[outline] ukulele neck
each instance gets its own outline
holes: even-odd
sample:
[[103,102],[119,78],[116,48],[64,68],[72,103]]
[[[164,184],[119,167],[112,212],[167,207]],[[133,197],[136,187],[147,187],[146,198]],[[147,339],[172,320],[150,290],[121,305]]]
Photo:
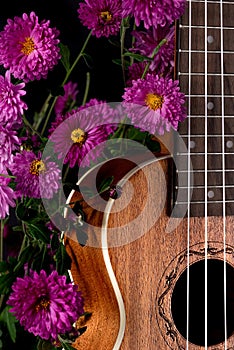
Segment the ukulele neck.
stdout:
[[[177,163],[179,168],[176,174],[177,179],[174,190],[174,196],[179,215],[181,208],[188,205],[187,192],[192,193],[190,203],[190,216],[204,216],[206,206],[207,215],[217,216],[234,215],[234,101],[234,1],[191,1],[187,2],[187,8],[185,13],[177,24],[177,77],[180,82],[181,89],[186,95],[186,105],[188,117],[179,127],[179,133],[187,146],[188,155],[176,150]],[[180,198],[177,198],[178,190],[178,182],[180,187]],[[188,167],[188,157],[190,164],[191,168]]]

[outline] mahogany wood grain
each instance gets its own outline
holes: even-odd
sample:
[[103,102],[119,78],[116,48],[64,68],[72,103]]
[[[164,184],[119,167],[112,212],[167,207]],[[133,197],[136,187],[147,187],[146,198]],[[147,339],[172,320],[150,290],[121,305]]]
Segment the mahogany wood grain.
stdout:
[[[170,310],[173,287],[187,265],[186,259],[178,266],[178,259],[185,254],[187,247],[187,218],[183,219],[173,232],[165,232],[169,219],[165,208],[160,216],[151,229],[138,239],[128,244],[109,249],[111,260],[124,300],[126,310],[127,324],[121,350],[142,349],[185,349],[185,341],[174,325]],[[112,350],[119,327],[119,312],[113,291],[108,278],[100,249],[87,246],[83,248],[71,238],[66,240],[66,246],[73,260],[72,273],[74,280],[80,287],[85,299],[85,310],[93,313],[87,324],[87,330],[75,343],[76,349],[95,349]],[[157,188],[157,195],[151,198],[152,204],[152,212],[148,215],[154,215],[154,211],[160,199],[165,197],[165,193],[163,193],[164,175],[168,177],[169,161],[159,161],[145,167],[144,174],[140,169],[130,178],[134,191],[132,199],[124,210],[110,215],[109,222],[110,227],[119,227],[119,234],[123,234],[124,230],[121,226],[139,215],[143,209],[148,195],[150,195],[145,175],[154,182]],[[191,253],[191,264],[204,258],[203,250],[204,246],[205,219],[200,217],[190,218],[190,237]],[[223,220],[219,217],[208,217],[208,235],[210,243],[211,253],[208,257],[222,260],[223,226]],[[227,255],[227,262],[234,267],[233,229],[234,217],[226,217],[226,244],[231,248],[231,253]],[[101,224],[102,214],[86,206],[85,211],[89,215],[88,219],[97,224]],[[173,271],[177,271],[165,298],[161,298],[167,287],[167,276]],[[123,191],[123,195],[115,201],[113,208],[122,204],[118,201],[126,202],[126,198],[130,195]],[[230,337],[228,341],[228,349],[232,349],[234,345],[234,337]],[[193,350],[204,349],[204,347],[190,344],[189,349]],[[220,350],[224,348],[222,344],[208,348]],[[149,218],[146,214],[141,225],[146,225]],[[159,310],[163,310],[165,318],[160,315]],[[118,242],[118,237],[116,237],[116,245]],[[164,320],[169,320],[168,324]]]

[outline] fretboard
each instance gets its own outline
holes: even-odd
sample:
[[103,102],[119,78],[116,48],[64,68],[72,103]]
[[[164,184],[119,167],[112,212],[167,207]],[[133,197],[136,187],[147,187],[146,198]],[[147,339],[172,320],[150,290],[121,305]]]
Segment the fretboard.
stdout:
[[178,182],[175,188],[175,195],[178,212],[184,212],[184,208],[188,205],[188,192],[191,187],[192,193],[190,211],[190,216],[203,216],[207,207],[207,215],[234,215],[234,209],[234,1],[199,1],[193,0],[187,2],[187,8],[185,13],[177,24],[177,73],[181,89],[186,95],[186,105],[188,117],[186,121],[180,125],[179,132],[188,148],[191,162],[192,169],[188,170],[188,154],[179,151],[176,155],[179,167],[176,175],[179,177],[179,197],[176,198],[178,190]]

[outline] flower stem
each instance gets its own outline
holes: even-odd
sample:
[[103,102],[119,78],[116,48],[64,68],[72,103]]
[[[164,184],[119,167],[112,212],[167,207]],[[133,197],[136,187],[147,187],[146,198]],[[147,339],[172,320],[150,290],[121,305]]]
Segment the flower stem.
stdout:
[[126,69],[125,64],[124,49],[125,51],[125,38],[126,32],[129,27],[129,20],[128,18],[124,18],[122,21],[121,28],[120,36],[121,54],[121,61],[122,71],[124,86],[126,85],[125,70]]
[[4,225],[5,225],[4,220],[0,220],[0,260],[2,263],[3,259],[3,239]]
[[83,55],[87,45],[91,37],[92,33],[92,31],[90,31],[82,47],[80,52],[74,62],[71,67],[68,71],[61,85],[61,86],[65,86],[64,85],[67,81],[71,73],[77,64],[80,59]]
[[[81,50],[70,68],[67,72],[67,73],[61,85],[62,88],[66,83],[70,76],[73,70],[83,55],[90,38],[91,38],[92,32],[93,31],[90,31],[81,49]],[[41,133],[41,135],[43,135],[45,131],[51,115],[53,109],[55,104],[58,97],[59,96],[55,96],[53,101],[51,105],[48,113],[44,124]]]
[[11,178],[14,179],[17,177],[7,174],[0,173],[0,176],[7,178]]
[[86,74],[86,83],[85,90],[83,98],[82,105],[86,105],[84,104],[86,103],[89,91],[90,83],[90,74],[88,71]]
[[[154,58],[156,54],[157,54],[159,50],[167,41],[167,39],[162,39],[161,41],[153,51],[152,56],[151,54],[150,58]],[[150,66],[151,62],[150,60],[147,64],[141,77],[141,79],[145,79],[144,78]]]

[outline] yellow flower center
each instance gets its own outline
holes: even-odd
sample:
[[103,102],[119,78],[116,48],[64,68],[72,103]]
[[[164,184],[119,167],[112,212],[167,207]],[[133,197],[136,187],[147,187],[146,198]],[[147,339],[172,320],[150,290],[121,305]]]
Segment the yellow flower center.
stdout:
[[112,18],[112,14],[108,11],[102,11],[100,14],[101,19],[105,21],[105,22],[109,22]]
[[79,144],[79,146],[81,146],[85,143],[87,136],[86,132],[79,128],[75,129],[74,129],[71,134],[71,138],[73,142]]
[[43,310],[48,310],[50,305],[50,300],[49,300],[45,297],[41,297],[38,301],[36,305],[35,304],[35,309],[37,313],[40,310],[45,309]]
[[20,43],[22,46],[21,52],[26,55],[28,55],[35,49],[35,45],[33,40],[31,39],[33,38],[27,37],[26,37],[24,42],[20,42]]
[[151,109],[155,111],[156,110],[161,108],[164,102],[164,97],[156,94],[150,93],[146,95],[145,102],[147,106]]
[[40,173],[46,170],[46,169],[45,165],[43,161],[39,160],[36,159],[35,161],[34,159],[30,165],[30,173],[33,175],[37,175],[38,177]]

